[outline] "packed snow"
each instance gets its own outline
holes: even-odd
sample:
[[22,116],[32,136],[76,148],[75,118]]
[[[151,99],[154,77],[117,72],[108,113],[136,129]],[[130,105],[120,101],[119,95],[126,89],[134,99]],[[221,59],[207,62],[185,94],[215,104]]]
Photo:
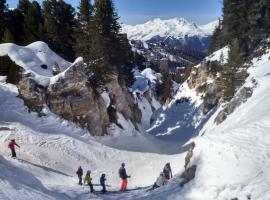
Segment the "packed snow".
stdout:
[[194,23],[182,18],[176,18],[165,20],[159,19],[161,18],[156,18],[143,24],[135,25],[136,26],[128,25],[122,25],[122,31],[123,33],[127,33],[129,39],[145,41],[147,41],[151,39],[156,36],[168,38],[169,37],[180,39],[184,39],[186,37],[200,37],[198,38],[206,37],[212,35],[217,23],[217,21],[212,22],[206,25],[200,27],[198,26]]

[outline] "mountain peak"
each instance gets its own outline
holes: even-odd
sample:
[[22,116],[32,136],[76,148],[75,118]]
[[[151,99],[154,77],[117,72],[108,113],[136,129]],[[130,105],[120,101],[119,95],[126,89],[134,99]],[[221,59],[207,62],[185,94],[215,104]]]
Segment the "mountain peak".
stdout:
[[166,37],[170,37],[178,39],[182,39],[188,37],[196,37],[200,38],[210,36],[214,30],[215,26],[213,24],[217,23],[216,22],[216,21],[201,27],[197,26],[195,23],[191,22],[186,19],[180,17],[176,17],[176,18],[167,19],[165,20],[158,18],[153,19],[143,24],[133,25],[135,26],[129,25],[123,25],[122,28],[122,32],[127,33],[129,39],[147,41],[156,36],[168,38]]

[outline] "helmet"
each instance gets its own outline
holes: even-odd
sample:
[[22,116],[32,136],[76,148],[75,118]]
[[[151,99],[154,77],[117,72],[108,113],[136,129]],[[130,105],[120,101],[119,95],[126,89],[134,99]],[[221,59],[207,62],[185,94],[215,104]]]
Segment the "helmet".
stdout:
[[105,177],[106,175],[104,173],[100,176]]
[[125,165],[125,163],[122,163],[121,166],[124,167]]
[[12,142],[16,141],[14,140],[16,139],[11,139]]

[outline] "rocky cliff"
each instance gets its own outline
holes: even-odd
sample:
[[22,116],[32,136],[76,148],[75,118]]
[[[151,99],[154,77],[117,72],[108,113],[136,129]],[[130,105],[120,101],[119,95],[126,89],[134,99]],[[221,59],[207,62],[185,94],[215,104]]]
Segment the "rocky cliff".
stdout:
[[[125,87],[119,83],[117,76],[111,77],[111,81],[106,85],[108,95],[110,99],[110,106],[102,96],[100,90],[96,88],[88,81],[83,62],[78,62],[66,71],[62,77],[61,75],[56,82],[46,87],[39,85],[36,81],[31,78],[32,77],[31,73],[25,74],[22,78],[18,85],[20,96],[31,111],[37,112],[42,116],[42,109],[46,104],[50,110],[57,115],[67,120],[74,122],[84,128],[88,129],[91,134],[97,136],[108,134],[107,129],[113,121],[121,127],[121,123],[117,123],[117,117],[116,113],[121,113],[126,119],[132,121],[136,128],[137,123],[140,123],[141,118],[141,114],[137,106],[134,102],[132,96]],[[112,114],[110,108],[115,108],[114,117],[110,117]]]

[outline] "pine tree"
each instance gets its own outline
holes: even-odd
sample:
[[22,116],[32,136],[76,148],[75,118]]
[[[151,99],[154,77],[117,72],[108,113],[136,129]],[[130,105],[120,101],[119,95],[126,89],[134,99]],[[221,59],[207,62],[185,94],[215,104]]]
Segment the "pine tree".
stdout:
[[7,9],[6,0],[0,0],[0,41],[1,43],[2,39],[5,29],[6,25],[5,14],[7,12],[5,12]]
[[[92,45],[92,59],[94,64],[91,67],[95,75],[106,82],[107,79],[110,78],[110,74],[118,74],[123,72],[123,65],[126,64],[129,56],[129,49],[125,35],[120,34],[120,26],[118,22],[119,17],[118,17],[112,0],[96,0],[94,6],[94,20]],[[129,74],[131,74],[131,71],[129,67]],[[120,78],[124,78],[124,76],[120,76]]]
[[167,99],[172,97],[172,85],[173,87],[172,76],[168,73],[170,72],[163,71],[162,73],[162,77],[160,83],[159,81],[156,87],[157,95],[160,100],[164,103]]
[[229,101],[234,95],[237,90],[242,84],[246,77],[245,74],[246,74],[244,70],[240,68],[242,66],[243,62],[244,53],[241,50],[239,42],[236,38],[230,44],[229,59],[227,64],[225,65],[223,70],[221,74],[221,78],[223,89],[224,94],[223,98],[225,101]]
[[19,2],[17,8],[21,11],[23,15],[26,15],[31,4],[29,0],[19,0]]
[[24,39],[25,35],[23,25],[24,21],[24,17],[20,10],[16,9],[12,10],[7,13],[7,26],[10,31],[12,34],[14,39],[14,43],[18,44],[19,45],[24,45]]
[[63,0],[47,0],[43,2],[44,14],[44,29],[46,41],[52,49],[63,57],[71,61],[75,58],[75,53],[73,48],[75,43],[74,34],[73,30],[75,23],[74,15],[75,10],[70,4],[66,4]]
[[76,51],[76,55],[84,58],[84,62],[89,66],[91,61],[91,48],[92,32],[93,28],[90,26],[93,26],[93,14],[92,16],[93,9],[92,5],[91,5],[89,0],[81,0],[78,8],[79,12],[77,14],[77,19],[75,31],[76,39],[75,49]]
[[211,54],[217,50],[225,46],[226,43],[222,40],[222,22],[219,18],[219,22],[218,25],[215,30],[212,36],[212,41],[210,46],[208,50],[208,54]]
[[42,10],[38,2],[37,1],[33,1],[28,8],[28,9],[24,17],[24,27],[25,39],[24,43],[27,44],[40,40],[43,40],[43,30],[42,32],[43,26],[43,21]]
[[4,34],[2,40],[3,43],[14,43],[14,40],[13,35],[8,28],[4,31]]

